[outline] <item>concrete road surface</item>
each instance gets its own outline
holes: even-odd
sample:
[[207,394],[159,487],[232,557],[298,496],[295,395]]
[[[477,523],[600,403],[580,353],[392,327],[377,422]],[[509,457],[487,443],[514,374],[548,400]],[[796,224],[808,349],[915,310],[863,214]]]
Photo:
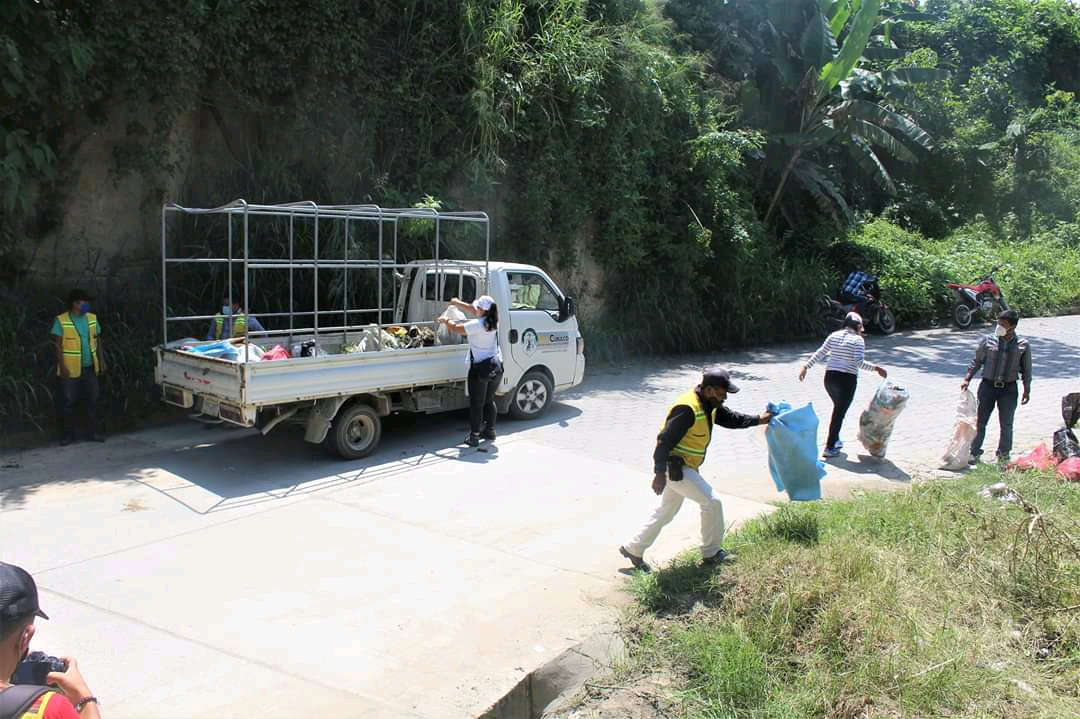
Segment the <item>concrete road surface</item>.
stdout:
[[[0,559],[22,565],[36,575],[49,621],[40,621],[34,648],[77,656],[108,718],[289,717],[327,712],[340,717],[457,718],[477,716],[528,673],[610,620],[623,596],[625,563],[616,551],[652,510],[650,457],[655,435],[670,399],[694,383],[702,364],[727,363],[744,390],[728,400],[733,408],[757,414],[769,400],[812,401],[821,417],[830,410],[817,367],[802,385],[795,378],[812,344],[628,363],[593,373],[536,423],[503,422],[498,442],[484,452],[456,446],[465,431],[464,415],[390,419],[377,456],[352,463],[335,460],[287,429],[263,438],[252,432],[181,425],[112,438],[107,442],[0,455]],[[930,472],[949,437],[960,377],[979,333],[936,330],[869,338],[868,358],[885,366],[913,395],[898,423],[886,461],[860,456],[855,438],[858,417],[878,381],[865,373],[844,434],[849,454],[831,462],[825,495],[842,497],[853,487],[904,488],[914,475]],[[1022,321],[1020,329],[1034,341],[1035,377],[1032,403],[1017,412],[1017,451],[1044,440],[1060,425],[1060,396],[1080,389],[1080,317]],[[736,524],[783,500],[768,479],[762,430],[717,430],[703,474],[723,493],[727,521]],[[648,555],[660,563],[697,543],[697,508],[688,504]],[[986,447],[992,452],[998,434],[993,424]]]

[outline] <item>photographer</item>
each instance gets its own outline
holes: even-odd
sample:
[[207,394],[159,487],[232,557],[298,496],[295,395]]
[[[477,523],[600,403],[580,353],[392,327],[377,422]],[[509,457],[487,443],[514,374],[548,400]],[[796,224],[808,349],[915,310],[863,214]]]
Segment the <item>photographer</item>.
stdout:
[[[40,608],[36,586],[31,576],[20,567],[0,562],[0,719],[100,719],[97,701],[88,688],[73,657],[64,657],[59,660],[47,657],[43,661],[26,663],[30,644],[35,632],[34,620],[38,617],[49,619]],[[37,686],[22,684],[15,686],[9,683],[18,670],[37,670]],[[67,665],[64,671],[43,671],[58,666],[48,667],[49,659],[54,664]]]

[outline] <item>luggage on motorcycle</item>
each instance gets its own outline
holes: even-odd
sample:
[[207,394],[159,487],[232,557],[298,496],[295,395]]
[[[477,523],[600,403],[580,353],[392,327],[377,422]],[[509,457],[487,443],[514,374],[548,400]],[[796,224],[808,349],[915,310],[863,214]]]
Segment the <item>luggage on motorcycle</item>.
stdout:
[[786,491],[791,501],[809,501],[821,498],[820,480],[825,474],[824,464],[820,461],[817,445],[818,419],[811,404],[792,410],[790,404],[783,402],[769,405],[767,410],[775,414],[766,428],[766,438],[768,449],[768,463],[770,474],[778,491]]
[[909,398],[909,393],[905,388],[886,379],[879,386],[867,409],[860,415],[858,439],[873,457],[885,457],[887,446],[897,418],[905,406]]
[[942,469],[957,471],[966,467],[971,457],[971,445],[977,431],[977,401],[975,395],[969,390],[964,390],[956,409],[952,438],[949,443],[942,458]]

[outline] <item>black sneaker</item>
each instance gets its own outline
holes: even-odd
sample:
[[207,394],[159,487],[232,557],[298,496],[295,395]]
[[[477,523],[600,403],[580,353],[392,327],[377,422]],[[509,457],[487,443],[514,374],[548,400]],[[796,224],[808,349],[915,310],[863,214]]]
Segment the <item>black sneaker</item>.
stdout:
[[480,437],[485,440],[490,441],[496,441],[496,434],[495,430],[488,429],[480,433]]
[[715,554],[710,557],[702,559],[702,565],[708,567],[716,566],[734,559],[734,555],[728,553],[721,549]]
[[980,460],[980,455],[972,455],[968,461],[968,466],[975,466],[979,464]]
[[640,556],[635,555],[629,552],[624,546],[620,546],[619,551],[621,555],[630,561],[634,568],[647,573],[651,571],[651,568],[645,560]]
[[479,446],[480,442],[479,435],[471,433],[464,439],[464,444],[470,447],[475,447]]

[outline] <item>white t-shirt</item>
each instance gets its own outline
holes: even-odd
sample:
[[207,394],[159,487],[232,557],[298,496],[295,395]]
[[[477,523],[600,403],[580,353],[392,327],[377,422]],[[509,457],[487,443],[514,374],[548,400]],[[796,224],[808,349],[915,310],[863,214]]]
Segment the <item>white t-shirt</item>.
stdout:
[[497,331],[490,331],[486,329],[483,317],[465,322],[464,326],[474,363],[501,356]]

